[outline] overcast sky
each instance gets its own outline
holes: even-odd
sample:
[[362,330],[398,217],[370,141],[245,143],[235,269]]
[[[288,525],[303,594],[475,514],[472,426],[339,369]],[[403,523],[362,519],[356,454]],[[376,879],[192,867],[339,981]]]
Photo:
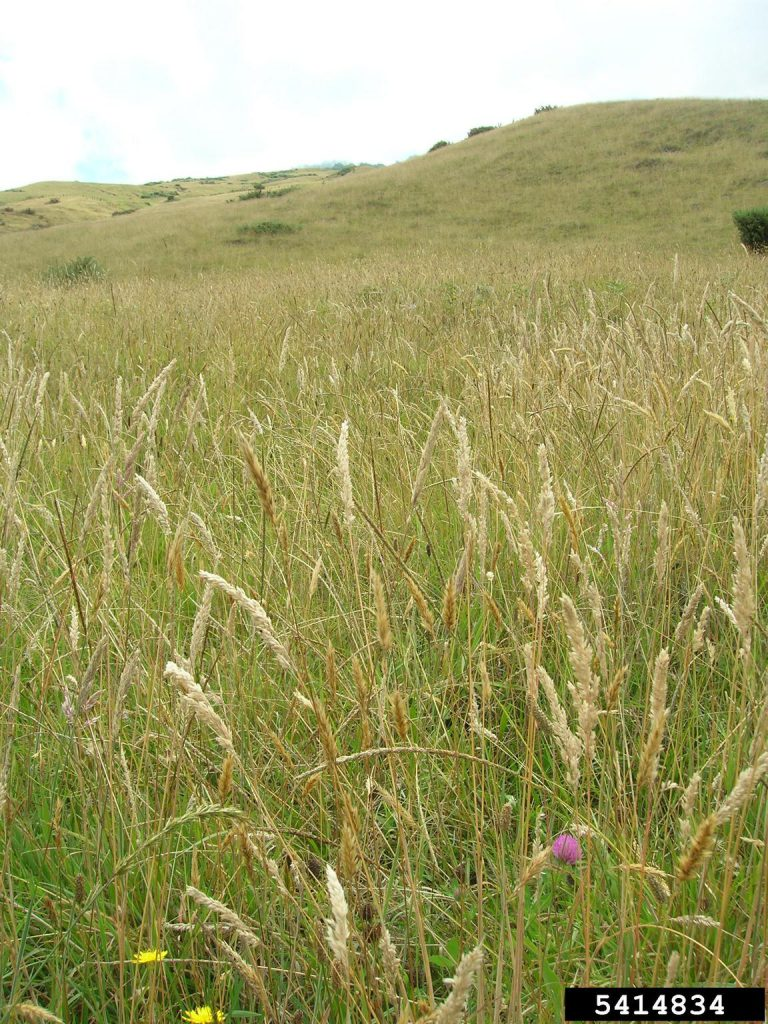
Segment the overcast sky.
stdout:
[[0,189],[46,179],[126,182],[278,169],[330,160],[388,163],[428,149],[437,139],[458,140],[474,125],[511,122],[545,103],[564,105],[612,99],[694,96],[768,98],[768,0],[483,0],[451,5],[435,0],[265,0],[139,0],[118,4],[111,0],[33,0],[27,3],[5,2],[0,20]]

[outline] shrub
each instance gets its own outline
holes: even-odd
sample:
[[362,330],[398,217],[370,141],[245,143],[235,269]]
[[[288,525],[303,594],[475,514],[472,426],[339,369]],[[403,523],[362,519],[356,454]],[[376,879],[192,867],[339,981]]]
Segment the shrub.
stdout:
[[541,113],[551,111],[559,108],[557,105],[546,104],[538,107],[534,109],[534,114],[537,115]]
[[238,232],[243,235],[264,235],[271,236],[294,233],[297,229],[292,225],[277,221],[261,221],[256,223],[242,225],[238,228]]
[[239,195],[239,200],[243,201],[262,198],[264,192],[264,188],[263,184],[258,184],[251,188],[250,190]]
[[739,231],[742,243],[750,250],[760,252],[768,250],[768,207],[763,207],[733,212],[733,219]]
[[427,152],[432,152],[448,146],[450,144],[444,140],[440,140],[433,145]]
[[489,132],[495,129],[496,126],[478,126],[470,129],[467,135],[467,138],[470,138],[482,133]]
[[60,204],[60,199],[56,197],[51,197],[47,202],[48,205]]
[[104,278],[105,272],[103,268],[93,256],[81,256],[60,264],[53,265],[47,269],[43,276],[46,283],[58,286],[67,286],[98,281]]

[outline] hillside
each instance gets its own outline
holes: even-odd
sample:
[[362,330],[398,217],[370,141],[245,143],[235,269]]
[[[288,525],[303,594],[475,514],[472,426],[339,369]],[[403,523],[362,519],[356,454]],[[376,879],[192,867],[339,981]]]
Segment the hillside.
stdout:
[[[379,248],[397,251],[419,245],[438,248],[485,244],[608,244],[670,250],[675,248],[716,252],[738,245],[730,215],[735,208],[768,203],[768,100],[659,100],[605,103],[552,110],[387,168],[358,168],[342,177],[326,171],[306,172],[287,189],[274,180],[263,198],[241,203],[236,197],[266,177],[250,175],[141,186],[47,185],[1,194],[0,270],[37,272],[52,262],[85,253],[93,255],[114,273],[161,273],[270,264],[300,257],[362,255]],[[43,226],[42,217],[50,224],[45,230],[19,231],[20,222]]]
[[339,170],[324,168],[303,168],[269,172],[217,177],[187,178],[147,182],[142,185],[108,184],[73,182],[41,182],[0,191],[0,235],[27,230],[36,230],[136,213],[143,209],[170,202],[195,203],[227,200],[232,201],[247,200],[254,190],[273,198],[328,177],[339,176]]

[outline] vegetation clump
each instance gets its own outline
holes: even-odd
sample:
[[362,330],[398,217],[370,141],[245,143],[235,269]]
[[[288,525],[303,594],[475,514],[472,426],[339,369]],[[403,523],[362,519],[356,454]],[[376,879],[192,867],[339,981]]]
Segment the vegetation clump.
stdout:
[[258,184],[249,190],[239,195],[239,200],[244,201],[262,198],[264,194],[264,184]]
[[534,115],[551,111],[557,109],[559,109],[557,105],[547,104],[535,108]]
[[242,235],[269,236],[292,234],[297,230],[295,226],[284,222],[276,221],[267,220],[241,225],[237,231]]
[[471,138],[477,135],[495,130],[496,126],[489,126],[478,126],[473,128],[469,130],[467,134],[467,138]]
[[739,232],[742,244],[749,250],[757,252],[765,252],[768,248],[768,206],[737,211],[732,215]]
[[68,286],[99,281],[105,277],[104,269],[94,256],[80,256],[65,262],[53,265],[45,271],[43,278],[46,283],[57,286]]
[[430,147],[429,152],[433,152],[440,149],[448,146],[450,144],[445,140],[440,140]]

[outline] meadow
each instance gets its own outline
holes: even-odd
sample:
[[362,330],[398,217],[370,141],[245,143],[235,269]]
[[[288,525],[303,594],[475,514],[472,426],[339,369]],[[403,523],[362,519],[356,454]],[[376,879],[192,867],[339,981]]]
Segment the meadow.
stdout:
[[601,247],[425,250],[174,278],[124,276],[65,288],[7,275],[0,294],[3,519],[0,543],[0,1021],[126,1024],[188,1020],[347,1022],[561,1021],[564,985],[766,984],[768,710],[764,565],[768,543],[765,260],[734,247],[715,256]]
[[[768,100],[699,100],[692,99],[604,103],[551,110],[450,145],[421,155],[381,169],[363,166],[343,175],[324,169],[287,170],[272,178],[254,172],[222,178],[149,183],[143,187],[48,182],[0,194],[0,269],[4,277],[37,276],[49,264],[92,254],[115,279],[188,277],[190,273],[260,271],[317,261],[336,263],[384,252],[410,257],[415,250],[454,254],[492,248],[502,260],[510,248],[571,252],[607,245],[641,253],[688,251],[714,258],[739,247],[731,216],[734,210],[765,205],[768,182]],[[263,223],[288,226],[294,230],[273,235],[257,229]],[[242,201],[258,184],[266,189],[262,198]]]

